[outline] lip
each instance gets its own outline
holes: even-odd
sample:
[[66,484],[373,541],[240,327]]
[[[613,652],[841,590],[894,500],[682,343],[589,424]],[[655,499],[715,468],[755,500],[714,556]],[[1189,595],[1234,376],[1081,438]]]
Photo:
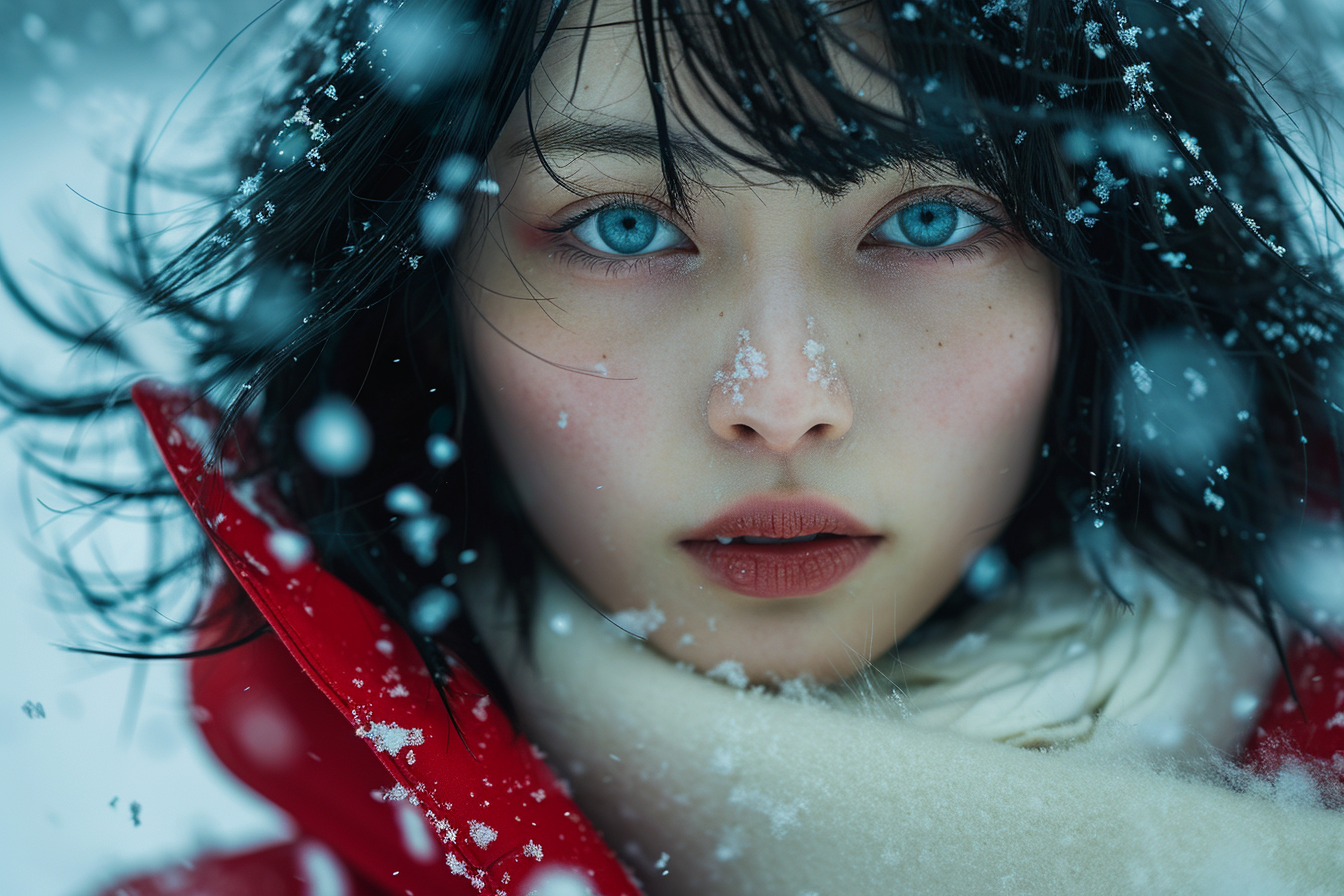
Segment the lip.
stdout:
[[[824,500],[753,498],[737,503],[678,542],[709,580],[740,594],[761,598],[803,597],[818,594],[839,584],[865,562],[883,537],[840,508]],[[786,540],[810,535],[824,536],[811,541],[774,544],[720,543],[719,538],[763,537]]]

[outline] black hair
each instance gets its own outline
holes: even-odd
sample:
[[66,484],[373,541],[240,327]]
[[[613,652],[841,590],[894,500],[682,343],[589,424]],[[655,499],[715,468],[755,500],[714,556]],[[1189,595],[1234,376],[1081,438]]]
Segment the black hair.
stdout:
[[[1012,228],[1062,271],[1062,352],[1033,486],[1001,543],[1014,559],[1097,530],[1193,563],[1228,595],[1251,593],[1277,646],[1276,611],[1310,622],[1274,582],[1271,536],[1314,502],[1340,507],[1334,338],[1342,315],[1325,232],[1344,221],[1308,139],[1314,126],[1322,148],[1336,125],[1294,78],[1263,82],[1278,58],[1237,17],[1180,0],[932,0],[831,3],[809,0],[629,0],[659,133],[667,195],[676,206],[698,175],[673,153],[669,123],[680,120],[704,144],[734,160],[835,195],[879,165],[947,166],[1001,200]],[[160,259],[130,217],[119,278],[139,308],[175,321],[196,347],[196,387],[224,407],[216,450],[252,407],[266,462],[248,474],[272,476],[313,540],[320,561],[410,630],[416,598],[456,574],[462,551],[489,543],[498,553],[506,590],[528,616],[541,544],[517,507],[470,390],[451,301],[462,281],[453,252],[506,117],[529,96],[532,74],[557,34],[584,40],[597,8],[627,1],[350,0],[326,5],[314,27],[286,56],[284,84],[261,108],[252,136],[237,153],[239,189],[217,199],[218,217],[185,248]],[[351,400],[373,430],[373,460],[351,476],[330,476],[312,463],[295,437],[305,413],[333,393]],[[4,401],[21,414],[78,418],[127,408],[123,390],[42,394],[10,371],[0,381]],[[431,495],[440,549],[420,558],[384,496],[403,482]],[[78,333],[25,297],[6,274],[8,291],[46,328],[106,352],[120,351],[116,336],[96,325]],[[900,112],[871,103],[837,76],[841,59],[897,91]],[[729,139],[700,124],[680,97],[706,96],[738,132]],[[430,437],[452,438],[461,460],[438,468],[425,457]],[[851,40],[856,21],[880,36],[880,52]],[[431,669],[442,665],[429,632],[418,638]]]

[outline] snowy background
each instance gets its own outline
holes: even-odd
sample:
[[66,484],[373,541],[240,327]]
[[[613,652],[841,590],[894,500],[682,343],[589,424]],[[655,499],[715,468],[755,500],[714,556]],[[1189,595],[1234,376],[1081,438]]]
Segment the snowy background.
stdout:
[[[8,522],[0,527],[0,583],[5,618],[0,627],[0,862],[5,871],[4,892],[29,896],[69,896],[94,892],[120,875],[184,859],[206,847],[233,849],[271,840],[287,832],[285,819],[236,783],[215,763],[186,716],[182,666],[176,662],[140,663],[71,654],[57,645],[76,643],[84,629],[79,618],[55,610],[49,597],[61,589],[33,563],[34,540],[22,518],[17,450],[8,430],[0,434],[0,503]],[[0,253],[21,282],[38,295],[60,293],[52,271],[81,277],[50,233],[48,213],[84,228],[96,244],[108,218],[71,190],[110,206],[121,203],[116,171],[150,121],[156,130],[223,45],[271,3],[262,0],[0,0]],[[214,96],[248,81],[235,52],[217,63],[175,118],[154,156],[162,162],[191,157],[191,138]],[[35,334],[7,301],[0,304],[0,337],[7,369],[58,378],[73,362]],[[260,27],[294,32],[284,4],[261,21]]]
[[[18,508],[33,503],[21,493],[18,456],[11,430],[0,430],[0,506],[8,513],[0,530],[0,592],[4,599],[0,642],[0,866],[5,869],[4,891],[29,896],[71,896],[90,892],[126,873],[162,866],[208,848],[233,850],[284,836],[286,820],[231,780],[207,752],[186,714],[181,664],[141,663],[71,654],[59,646],[86,642],[80,619],[52,606],[62,587],[33,561],[43,550]],[[218,126],[257,85],[239,52],[226,53],[194,90],[193,84],[224,45],[271,5],[269,0],[0,0],[0,253],[23,284],[39,296],[61,291],[57,275],[81,276],[51,232],[50,220],[78,223],[90,243],[99,244],[108,217],[89,202],[120,205],[119,175],[138,135],[157,132],[175,105],[187,96],[156,151],[156,161],[189,162],[203,150],[192,138],[211,138],[204,151],[218,151]],[[35,334],[8,302],[0,302],[0,336],[6,368],[57,382],[77,363]],[[277,43],[296,30],[298,2],[281,2],[253,29]],[[1318,0],[1327,22],[1344,22],[1344,0]],[[1338,69],[1343,55],[1337,42],[1332,57]]]

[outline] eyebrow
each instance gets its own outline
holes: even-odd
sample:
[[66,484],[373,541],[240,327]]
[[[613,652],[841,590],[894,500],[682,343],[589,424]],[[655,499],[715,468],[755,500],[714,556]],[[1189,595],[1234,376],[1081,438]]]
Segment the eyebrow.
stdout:
[[[617,155],[636,161],[658,164],[662,162],[663,142],[655,128],[625,123],[591,123],[570,120],[545,126],[510,146],[505,150],[508,157],[540,161],[544,156],[548,161],[556,156],[577,158],[586,155]],[[674,162],[678,167],[693,171],[709,168],[728,168],[727,160],[692,138],[669,134],[666,138]]]

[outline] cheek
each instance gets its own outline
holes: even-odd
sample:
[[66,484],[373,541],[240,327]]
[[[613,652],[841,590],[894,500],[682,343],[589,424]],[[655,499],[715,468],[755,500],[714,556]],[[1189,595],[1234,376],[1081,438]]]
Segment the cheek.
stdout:
[[925,416],[936,428],[958,442],[979,441],[990,443],[1004,438],[1011,440],[1021,431],[1034,436],[1035,424],[1049,389],[1055,364],[1056,338],[1052,319],[1028,320],[1019,315],[1004,314],[1004,322],[990,321],[983,328],[963,328],[946,336],[924,376],[920,377],[917,399]]
[[[642,378],[627,379],[564,369],[532,356],[482,324],[472,327],[470,336],[475,382],[493,434],[519,499],[547,542],[564,551],[565,534],[575,528],[555,522],[580,519],[598,533],[612,529],[615,500],[639,482],[640,465],[647,465],[655,447],[650,398]],[[604,363],[600,344],[570,337],[555,345],[555,325],[547,320],[552,339],[545,354],[556,363],[587,369]],[[518,342],[528,347],[525,334]]]
[[900,345],[882,372],[884,400],[877,405],[887,417],[886,436],[894,447],[893,456],[904,456],[929,484],[917,499],[926,520],[947,522],[941,534],[970,531],[1006,517],[1014,506],[1040,452],[1040,429],[1056,365],[1058,346],[1056,279],[1052,270],[1036,274],[1022,266],[949,295],[928,290],[937,299],[923,306],[918,321],[913,313],[892,326],[886,338]]

